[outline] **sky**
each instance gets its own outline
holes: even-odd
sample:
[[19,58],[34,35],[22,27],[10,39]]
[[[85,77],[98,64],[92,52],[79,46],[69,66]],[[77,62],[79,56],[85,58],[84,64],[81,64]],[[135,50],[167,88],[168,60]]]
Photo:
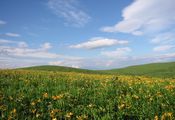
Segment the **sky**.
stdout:
[[0,0],[0,69],[7,68],[12,68],[42,65],[51,65],[66,66],[78,68],[93,69],[106,69],[119,68],[133,65],[150,63],[175,61],[175,4],[175,0]]

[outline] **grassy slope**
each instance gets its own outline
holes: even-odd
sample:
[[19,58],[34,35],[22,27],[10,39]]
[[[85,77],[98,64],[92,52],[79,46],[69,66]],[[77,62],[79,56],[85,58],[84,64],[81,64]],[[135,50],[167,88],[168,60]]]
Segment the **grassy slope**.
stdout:
[[45,65],[41,66],[37,66],[31,67],[21,68],[19,69],[30,70],[36,70],[49,71],[53,71],[58,72],[56,71],[65,72],[70,72],[85,73],[98,73],[98,71],[92,70],[82,69],[69,67],[59,66]]
[[87,73],[110,74],[116,74],[133,75],[143,75],[155,77],[175,77],[175,62],[170,62],[168,63],[155,63],[142,65],[132,66],[124,68],[119,69],[105,70],[94,70],[80,69],[68,67],[58,66],[51,66],[47,65],[45,66],[41,66],[31,67],[23,68],[21,69],[34,70],[52,71],[70,72]]
[[130,75],[143,75],[155,77],[175,77],[175,62],[169,62],[167,63],[155,63],[142,65],[132,66],[124,68],[118,69],[106,70],[106,72],[112,73],[116,73]]

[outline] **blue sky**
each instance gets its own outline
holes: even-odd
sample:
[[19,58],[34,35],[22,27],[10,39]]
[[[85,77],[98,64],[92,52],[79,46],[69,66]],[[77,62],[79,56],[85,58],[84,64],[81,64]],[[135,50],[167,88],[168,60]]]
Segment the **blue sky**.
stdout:
[[149,1],[143,0],[77,0],[18,0],[14,1],[10,0],[0,0],[0,68],[9,68],[30,66],[37,65],[57,65],[91,69],[107,69],[123,67],[131,65],[159,62],[175,61],[175,17],[174,8],[175,0],[153,0]]

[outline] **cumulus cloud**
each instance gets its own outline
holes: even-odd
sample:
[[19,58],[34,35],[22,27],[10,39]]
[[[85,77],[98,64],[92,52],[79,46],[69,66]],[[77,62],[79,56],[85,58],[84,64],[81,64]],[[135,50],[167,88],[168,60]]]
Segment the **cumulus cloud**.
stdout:
[[88,23],[91,18],[88,14],[81,9],[80,8],[78,4],[78,0],[49,0],[48,5],[49,7],[54,13],[60,17],[64,18],[65,19],[67,23],[72,24],[75,26],[79,27],[83,26],[87,23]]
[[154,49],[153,50],[157,52],[167,51],[173,48],[175,48],[175,46],[171,45],[163,45],[159,46],[154,47]]
[[130,33],[136,35],[140,35],[144,33],[142,32],[149,31],[156,31],[156,32],[167,29],[171,27],[175,24],[175,12],[173,12],[175,8],[174,6],[175,2],[174,0],[135,0],[133,3],[125,8],[122,13],[123,20],[113,26],[107,26],[102,28],[101,30],[105,32],[117,32]]
[[113,39],[98,37],[93,38],[91,39],[86,42],[74,45],[71,45],[70,48],[75,48],[80,49],[78,48],[89,49],[93,49],[105,47],[116,45],[121,45],[129,43],[127,42],[129,41],[121,40]]
[[48,43],[44,43],[44,44],[40,46],[44,46],[39,48],[34,49],[28,48],[28,47],[27,43],[23,42],[19,42],[17,47],[9,46],[0,46],[0,54],[6,56],[19,57],[23,57],[23,58],[27,57],[32,58],[55,58],[59,57],[59,55],[54,53],[51,53],[47,51],[50,47]]
[[102,50],[101,55],[103,55],[107,57],[116,58],[120,59],[127,58],[128,57],[128,53],[132,51],[130,48],[126,47],[122,48],[118,48],[114,51],[103,51]]
[[[14,41],[10,40],[0,39],[0,69],[3,68],[12,68],[29,66],[38,65],[50,64],[51,65],[59,65],[72,67],[76,68],[80,67],[83,63],[82,62],[83,58],[81,57],[70,56],[68,55],[63,55],[50,52],[49,51],[52,47],[51,43],[47,42],[40,45],[40,47],[34,48],[30,48],[28,44],[26,42],[22,41]],[[53,60],[50,62],[48,61]]]

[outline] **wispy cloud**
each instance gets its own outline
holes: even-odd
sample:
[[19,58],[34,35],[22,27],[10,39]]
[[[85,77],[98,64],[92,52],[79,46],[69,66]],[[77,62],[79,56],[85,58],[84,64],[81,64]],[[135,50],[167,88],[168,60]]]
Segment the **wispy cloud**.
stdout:
[[52,47],[51,43],[47,42],[41,45],[41,49],[46,50],[51,49],[49,48],[53,48]]
[[6,36],[13,37],[20,37],[20,34],[14,33],[5,33]]
[[151,43],[156,44],[169,44],[175,41],[175,36],[174,32],[164,32],[166,33],[161,33],[155,36],[151,41]]
[[154,46],[153,51],[158,52],[167,52],[173,50],[174,50],[175,46],[175,37],[174,32],[170,31],[172,32],[167,32],[161,33],[155,36],[151,41],[151,43],[155,45],[155,48]]
[[[128,48],[124,48],[126,49],[125,52],[127,52],[123,54],[122,57],[111,57],[113,56],[105,57],[98,57],[92,58],[74,59],[71,60],[67,59],[60,60],[54,61],[52,61],[47,64],[52,65],[59,65],[72,67],[76,67],[92,69],[106,69],[117,68],[129,66],[134,65],[150,63],[157,62],[165,62],[175,60],[175,53],[157,54],[158,55],[151,54],[151,55],[133,56],[130,55],[130,50]],[[110,53],[113,51],[107,51]]]
[[123,20],[117,23],[116,25],[112,26],[103,27],[101,30],[105,32],[117,32],[130,33],[136,35],[140,35],[146,32],[155,31],[155,32],[160,31],[171,28],[173,24],[174,26],[175,24],[175,12],[172,12],[175,8],[174,6],[175,2],[174,0],[166,0],[168,1],[162,0],[148,0],[150,1],[142,0],[135,0],[133,3],[125,8],[122,13]]
[[101,54],[102,55],[107,57],[114,58],[122,59],[127,58],[127,57],[129,53],[129,52],[133,51],[128,47],[123,47],[125,48],[118,48],[114,51],[102,51]]
[[128,44],[128,41],[124,40],[111,39],[107,38],[99,37],[94,37],[96,38],[91,38],[91,39],[85,42],[78,44],[69,46],[71,47],[69,48],[75,48],[80,49],[78,48],[89,49],[94,49],[98,48],[107,47],[111,46],[118,45]]
[[1,36],[5,37],[3,36],[7,37],[5,36],[10,37],[20,37],[22,35],[15,33],[8,32],[10,33],[1,33],[0,36]]
[[23,42],[18,42],[17,45],[18,43],[18,47],[23,48],[27,48],[28,46],[28,44],[27,43],[22,41]]
[[[13,46],[9,46],[1,45],[0,48],[0,54],[4,56],[18,57],[27,58],[49,58],[47,59],[52,58],[56,58],[60,56],[57,54],[48,52],[48,49],[52,48],[51,47],[50,43],[46,43],[42,44],[40,48],[33,49],[29,48],[28,47],[27,43],[23,42],[16,42],[18,46],[14,47]],[[9,42],[11,41],[6,41]]]
[[3,44],[15,43],[14,42],[14,41],[4,39],[0,39],[0,45]]
[[8,22],[6,22],[2,20],[0,20],[0,25],[3,25],[7,23]]
[[71,67],[76,68],[80,68],[81,66],[81,62],[83,61],[77,60],[71,61],[65,60],[62,60],[58,61],[54,61],[47,63],[50,65],[63,66]]
[[156,52],[162,52],[167,51],[171,49],[175,48],[175,46],[173,45],[162,45],[154,47],[153,51],[154,50]]
[[66,21],[66,23],[70,24],[77,27],[81,27],[85,25],[87,23],[88,23],[91,18],[88,14],[81,9],[80,8],[78,4],[78,0],[49,0],[48,5],[51,10],[57,15],[60,17],[64,18]]

